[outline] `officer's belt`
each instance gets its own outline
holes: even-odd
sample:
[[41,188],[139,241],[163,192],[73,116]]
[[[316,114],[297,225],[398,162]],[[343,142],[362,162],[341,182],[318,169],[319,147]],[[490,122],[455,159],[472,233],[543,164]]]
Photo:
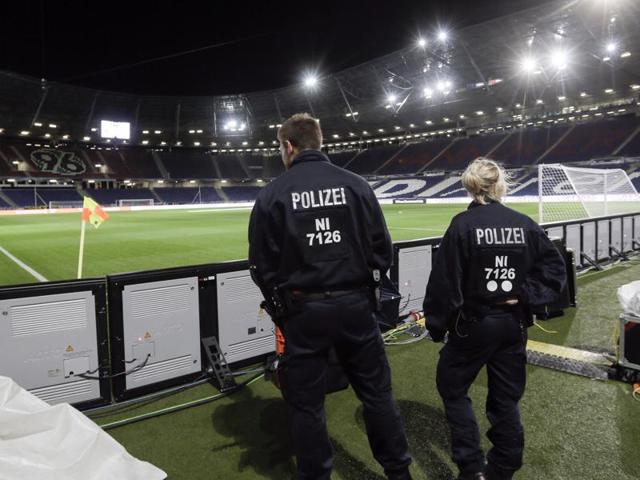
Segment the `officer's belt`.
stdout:
[[294,289],[290,291],[291,296],[295,299],[316,301],[317,300],[323,300],[335,298],[357,293],[365,293],[369,291],[369,286],[363,286],[358,288],[341,290],[333,290],[321,292],[308,292]]

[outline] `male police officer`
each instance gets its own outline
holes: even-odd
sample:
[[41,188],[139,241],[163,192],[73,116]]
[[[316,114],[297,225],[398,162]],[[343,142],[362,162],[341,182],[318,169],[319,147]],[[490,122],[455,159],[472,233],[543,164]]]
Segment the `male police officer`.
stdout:
[[[439,341],[449,332],[448,342],[441,351],[437,371],[437,384],[451,429],[453,458],[461,472],[460,479],[510,479],[521,466],[524,440],[518,405],[525,389],[526,329],[531,323],[531,307],[547,304],[556,300],[566,281],[566,273],[563,259],[543,231],[533,220],[502,205],[501,200],[508,190],[504,171],[493,161],[480,158],[471,163],[463,175],[462,183],[474,199],[468,210],[454,217],[439,247],[427,288],[424,304],[427,326],[434,340]],[[491,425],[488,436],[493,445],[487,456],[488,464],[480,447],[479,431],[467,392],[483,365],[487,366],[488,382],[487,415]]]
[[285,336],[285,352],[279,366],[279,379],[284,398],[291,407],[293,442],[300,479],[329,479],[332,467],[332,449],[326,427],[324,407],[328,351],[333,348],[356,394],[363,404],[367,434],[373,454],[390,479],[409,479],[408,465],[411,461],[399,413],[391,391],[390,371],[377,323],[372,312],[374,283],[388,270],[392,259],[391,242],[380,207],[369,185],[361,177],[333,165],[321,151],[322,135],[319,122],[307,114],[297,114],[285,121],[278,132],[283,163],[287,171],[269,184],[259,194],[252,212],[249,227],[249,260],[253,279],[264,294],[267,306]]

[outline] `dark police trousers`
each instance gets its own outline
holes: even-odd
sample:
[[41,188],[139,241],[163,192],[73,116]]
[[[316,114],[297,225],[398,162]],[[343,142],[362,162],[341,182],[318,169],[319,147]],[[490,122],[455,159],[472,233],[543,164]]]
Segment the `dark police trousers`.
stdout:
[[326,426],[324,404],[329,349],[333,346],[349,382],[363,405],[364,419],[371,449],[375,458],[387,472],[401,471],[407,468],[411,460],[398,408],[392,395],[390,371],[377,323],[372,313],[369,299],[365,292],[357,292],[343,296],[315,301],[309,300],[300,305],[300,312],[290,316],[284,321],[285,352],[278,371],[282,393],[292,412],[292,434],[299,479],[330,479],[333,460],[333,452]]
[[493,311],[479,321],[471,323],[459,321],[457,327],[450,329],[448,343],[441,349],[437,372],[437,387],[443,401],[451,432],[453,459],[462,473],[484,471],[485,458],[480,446],[480,433],[468,394],[469,389],[482,367],[486,365],[488,378],[488,394],[486,402],[486,413],[491,426],[487,435],[494,447],[487,454],[488,463],[504,473],[504,478],[511,478],[512,473],[521,467],[524,444],[524,435],[519,412],[518,403],[524,393],[526,378],[526,330],[517,312]]

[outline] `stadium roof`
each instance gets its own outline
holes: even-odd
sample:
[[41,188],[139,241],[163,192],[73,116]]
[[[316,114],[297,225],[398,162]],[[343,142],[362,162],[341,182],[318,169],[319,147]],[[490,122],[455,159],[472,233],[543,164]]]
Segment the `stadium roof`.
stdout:
[[307,72],[314,80],[279,89],[224,96],[177,97],[122,94],[62,84],[7,72],[0,72],[0,127],[5,135],[57,139],[99,142],[99,124],[102,119],[131,122],[132,143],[153,145],[174,144],[209,146],[272,143],[278,123],[293,113],[306,110],[322,119],[328,142],[462,124],[471,125],[507,121],[520,115],[543,115],[586,103],[638,97],[640,79],[640,5],[634,0],[561,0],[458,30],[434,29],[406,48],[324,77],[321,72]]

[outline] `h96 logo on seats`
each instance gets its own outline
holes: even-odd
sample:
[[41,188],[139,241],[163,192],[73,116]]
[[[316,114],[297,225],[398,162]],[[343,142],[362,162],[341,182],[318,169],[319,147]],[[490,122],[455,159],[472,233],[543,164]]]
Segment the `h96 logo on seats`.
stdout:
[[80,175],[86,172],[86,165],[75,153],[56,150],[54,149],[41,149],[31,152],[31,160],[41,172],[52,173],[69,176]]

